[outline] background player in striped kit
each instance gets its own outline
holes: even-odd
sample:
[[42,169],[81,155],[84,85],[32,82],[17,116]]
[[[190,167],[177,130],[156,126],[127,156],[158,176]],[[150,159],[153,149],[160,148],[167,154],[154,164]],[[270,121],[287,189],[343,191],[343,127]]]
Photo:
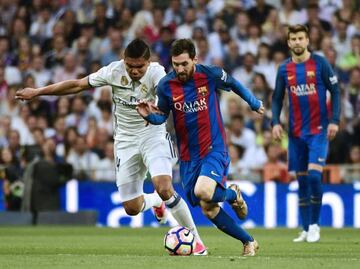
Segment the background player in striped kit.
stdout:
[[[273,128],[272,132],[275,139],[281,139],[283,129],[280,123],[280,114],[286,89],[289,97],[289,143],[288,154],[290,171],[295,171],[299,184],[299,208],[303,226],[303,230],[293,242],[316,242],[320,240],[319,216],[322,203],[322,186],[321,181],[323,168],[327,156],[328,140],[334,138],[338,130],[340,111],[340,97],[337,79],[326,59],[308,51],[309,39],[307,27],[302,25],[289,26],[288,33],[288,45],[291,51],[291,57],[281,64],[278,70],[275,89],[272,100]],[[327,111],[326,93],[329,89],[331,96],[331,112]]]
[[172,110],[173,114],[178,146],[180,154],[180,172],[183,185],[189,201],[193,206],[200,205],[205,216],[221,230],[231,236],[241,241],[244,245],[243,256],[255,256],[259,244],[244,230],[219,206],[219,202],[229,202],[241,220],[247,216],[247,206],[237,185],[233,184],[226,188],[225,184],[229,163],[228,148],[226,143],[224,126],[219,106],[218,89],[232,90],[246,101],[254,111],[263,114],[264,108],[261,101],[257,100],[252,94],[237,81],[219,67],[196,64],[197,59],[194,45],[190,39],[179,39],[173,43],[171,50],[173,70],[160,80],[157,91],[158,99],[158,107],[148,102],[138,104],[138,112],[148,121],[153,124],[163,124]]
[[[164,67],[154,62],[150,62],[150,49],[146,43],[139,39],[134,39],[126,48],[124,54],[124,60],[115,61],[84,78],[75,80],[68,80],[37,89],[31,88],[22,89],[16,93],[16,98],[22,100],[28,100],[41,95],[64,95],[77,93],[92,87],[97,87],[108,85],[112,86],[114,111],[114,152],[116,160],[116,180],[122,203],[128,215],[136,215],[152,207],[158,220],[163,223],[166,219],[164,202],[178,223],[191,229],[195,234],[198,240],[194,251],[194,255],[206,255],[207,251],[200,238],[186,202],[175,192],[171,182],[172,171],[171,154],[166,134],[165,125],[157,126],[145,126],[144,121],[135,110],[138,100],[142,99],[149,100],[155,100],[155,90],[159,81],[165,74]],[[143,193],[143,183],[148,169],[157,192],[151,193]]]

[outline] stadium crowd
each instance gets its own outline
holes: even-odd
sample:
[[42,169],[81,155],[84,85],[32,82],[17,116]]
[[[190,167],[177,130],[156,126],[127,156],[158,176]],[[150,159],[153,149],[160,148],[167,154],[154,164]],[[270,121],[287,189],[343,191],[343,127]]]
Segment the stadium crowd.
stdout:
[[[325,56],[331,64],[337,75],[341,86],[342,108],[339,135],[330,143],[328,164],[360,164],[360,5],[356,0],[198,0],[99,0],[1,0],[0,8],[0,167],[10,167],[10,183],[20,179],[22,172],[37,152],[42,152],[46,160],[56,163],[70,163],[74,169],[74,178],[83,179],[115,181],[114,172],[112,110],[111,88],[105,87],[92,89],[80,95],[61,97],[50,96],[38,98],[30,102],[20,102],[14,99],[15,92],[22,87],[40,87],[68,79],[82,78],[113,61],[119,60],[126,45],[135,37],[143,38],[152,48],[152,61],[159,61],[169,72],[171,68],[170,49],[172,41],[178,38],[192,38],[196,43],[199,63],[220,65],[263,101],[267,111],[263,118],[250,112],[242,101],[231,93],[221,92],[221,107],[226,126],[231,160],[229,176],[233,179],[246,179],[258,182],[272,180],[288,183],[291,178],[287,171],[286,158],[287,141],[285,137],[280,144],[272,141],[270,121],[271,116],[270,105],[278,65],[289,56],[286,40],[287,24],[304,23],[309,27],[311,51]],[[286,126],[287,115],[283,114],[282,121]]]

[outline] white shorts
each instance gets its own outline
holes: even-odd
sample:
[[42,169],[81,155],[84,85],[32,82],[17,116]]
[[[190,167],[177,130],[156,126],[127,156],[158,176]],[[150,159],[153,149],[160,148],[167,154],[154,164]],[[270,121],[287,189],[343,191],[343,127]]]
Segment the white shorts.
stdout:
[[161,133],[161,135],[157,134],[147,135],[142,137],[138,137],[137,141],[129,142],[115,141],[114,146],[116,181],[117,186],[119,190],[120,196],[122,202],[130,200],[140,196],[143,194],[143,184],[148,170],[152,178],[159,175],[167,175],[172,176],[172,160],[177,157],[169,134]]

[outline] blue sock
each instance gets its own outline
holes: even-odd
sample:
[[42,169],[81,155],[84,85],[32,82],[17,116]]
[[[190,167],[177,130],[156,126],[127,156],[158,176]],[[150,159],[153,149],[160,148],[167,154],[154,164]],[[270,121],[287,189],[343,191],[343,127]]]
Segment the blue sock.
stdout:
[[299,199],[299,209],[302,222],[303,228],[304,231],[308,231],[311,213],[310,200],[310,188],[309,183],[308,176],[307,176],[302,175],[297,177],[299,185],[298,193]]
[[322,197],[323,193],[321,179],[322,181],[322,174],[320,171],[314,170],[309,170],[309,176],[308,174],[309,179],[310,187],[311,200],[310,198],[311,208],[311,223],[309,224],[319,224],[319,221],[322,203]]
[[221,207],[220,210],[218,214],[215,218],[211,219],[210,219],[217,227],[219,229],[230,236],[239,240],[244,244],[250,241],[253,241],[253,239],[246,231],[236,224],[236,223]]
[[223,188],[222,186],[217,185],[211,201],[215,203],[227,201],[229,202],[233,202],[237,197],[237,195],[235,191],[231,189],[227,188]]

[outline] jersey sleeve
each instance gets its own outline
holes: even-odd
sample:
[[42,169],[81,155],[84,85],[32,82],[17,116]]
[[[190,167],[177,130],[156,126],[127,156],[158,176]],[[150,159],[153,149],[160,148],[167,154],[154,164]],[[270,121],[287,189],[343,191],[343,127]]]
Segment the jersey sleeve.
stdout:
[[272,107],[271,105],[272,111],[272,125],[280,124],[280,114],[282,109],[284,94],[285,96],[285,83],[284,78],[281,74],[281,65],[278,70],[276,78],[275,89],[272,96]]
[[156,65],[156,67],[155,67],[152,75],[152,79],[154,87],[155,88],[157,87],[161,79],[166,75],[165,68],[161,65]]
[[238,81],[226,72],[226,71],[219,67],[210,67],[211,72],[214,77],[216,82],[217,88],[229,91],[231,90],[238,95],[248,103],[252,110],[256,111],[257,110],[261,107],[262,102],[255,97],[251,92],[250,90],[245,87]]
[[110,84],[108,83],[109,79],[109,75],[111,74],[110,69],[111,71],[111,64],[107,66],[105,66],[103,67],[96,72],[89,75],[88,80],[89,85],[93,87],[99,87],[104,86]]
[[331,96],[331,101],[332,117],[330,121],[332,123],[339,124],[340,118],[341,103],[340,92],[338,84],[338,80],[335,74],[334,73],[332,68],[328,62],[324,58],[320,58],[322,59],[322,69],[321,76],[322,74],[322,79],[326,87],[330,92]]
[[164,113],[168,116],[168,113],[169,115],[171,109],[171,105],[170,105],[167,97],[165,93],[166,91],[166,81],[164,78],[159,81],[157,89],[157,98],[158,96],[157,104],[158,108]]

